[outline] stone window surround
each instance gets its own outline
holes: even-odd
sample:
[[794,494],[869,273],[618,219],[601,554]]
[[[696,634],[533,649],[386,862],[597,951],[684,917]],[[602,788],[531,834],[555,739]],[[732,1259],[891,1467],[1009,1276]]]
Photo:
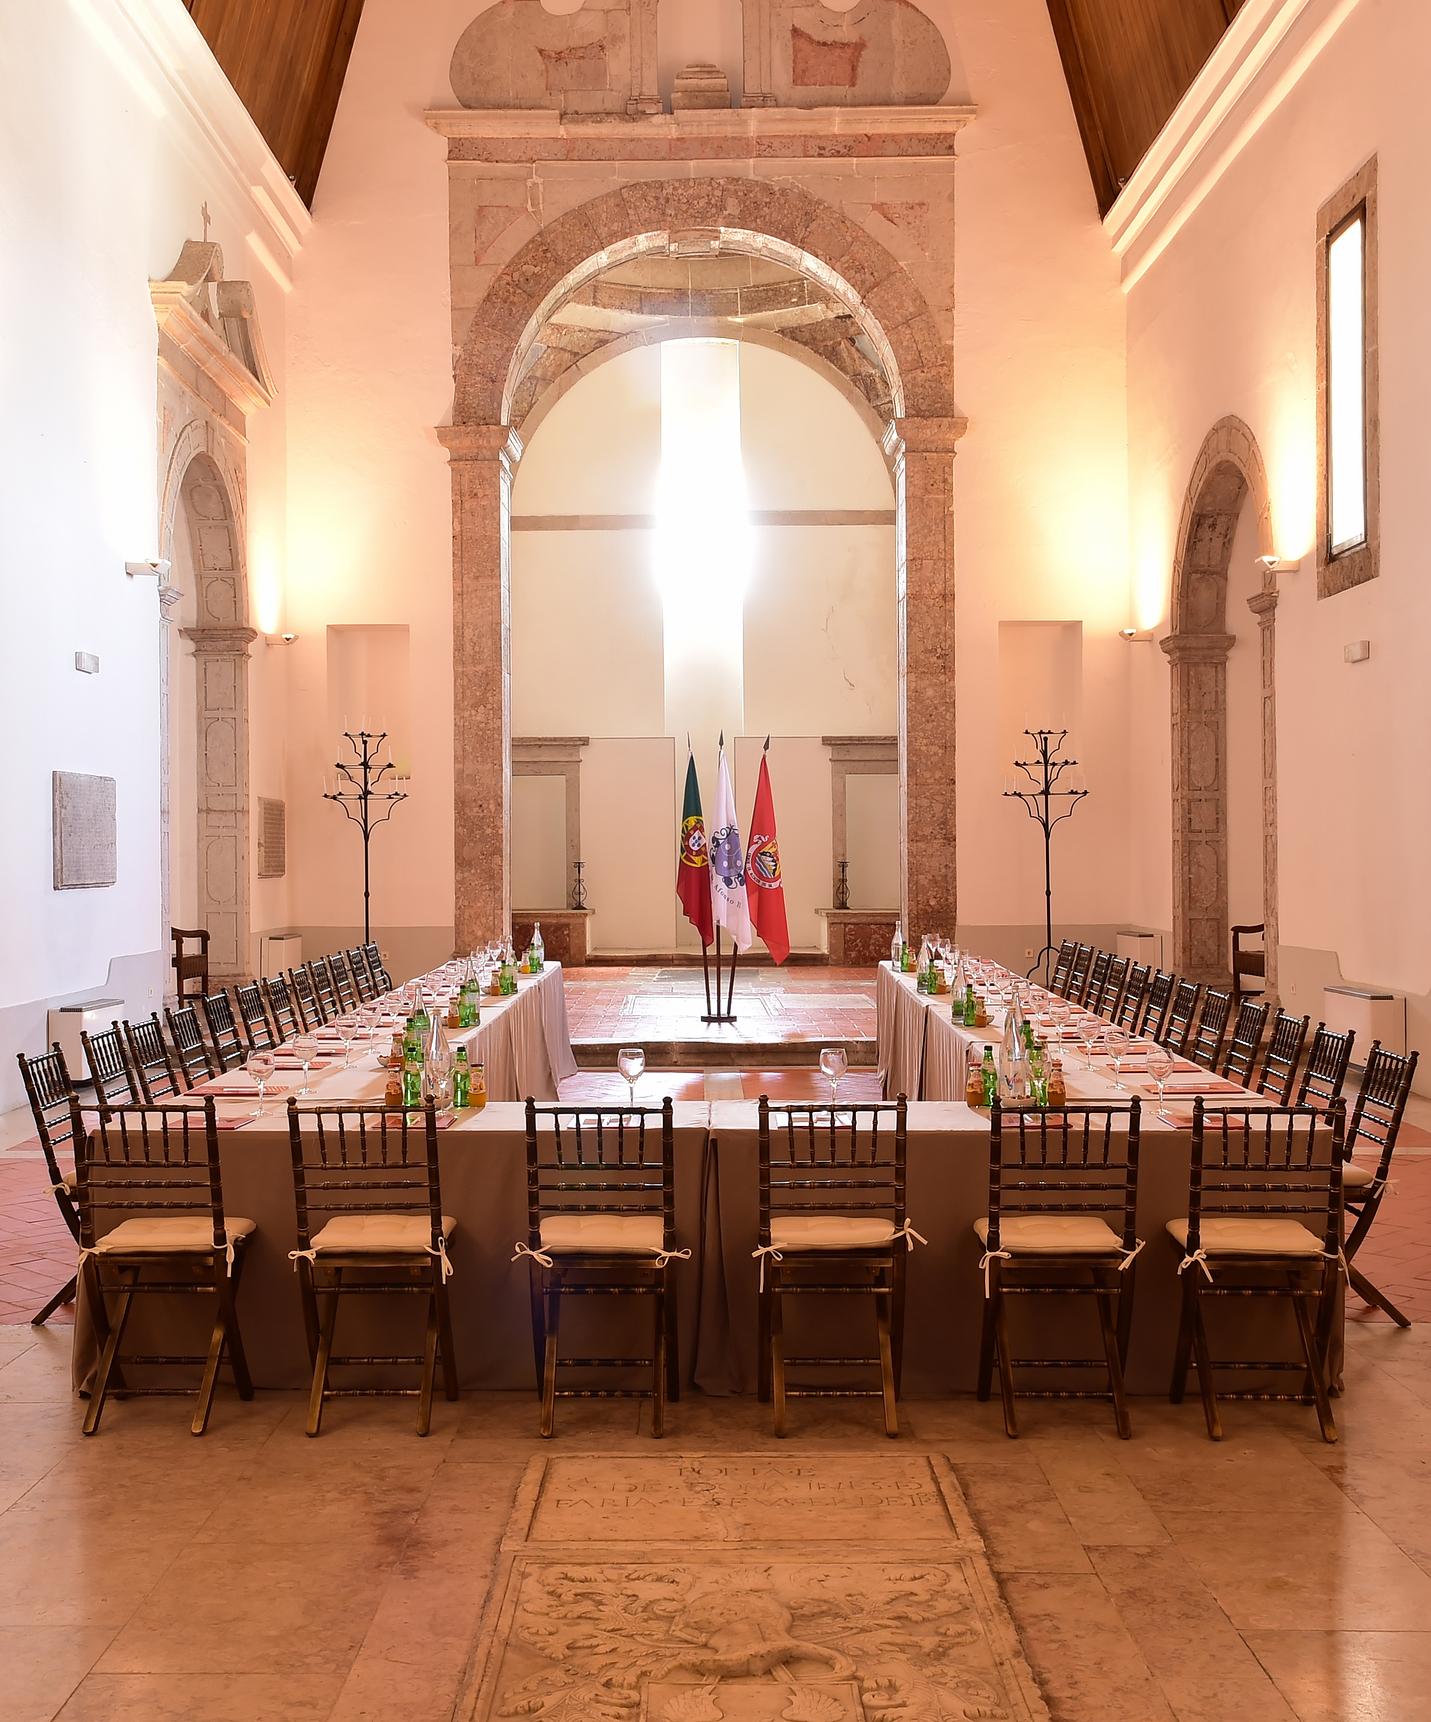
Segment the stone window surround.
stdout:
[[[1379,446],[1378,187],[1377,159],[1375,155],[1318,210],[1316,258],[1317,565],[1317,597],[1323,599],[1379,576]],[[1328,258],[1331,239],[1359,211],[1363,213],[1364,377],[1364,436],[1367,534],[1363,543],[1335,556],[1331,555],[1329,487]]]
[[511,743],[511,768],[513,776],[561,777],[565,786],[565,891],[568,901],[561,904],[529,906],[535,909],[562,909],[569,906],[569,897],[576,878],[575,864],[581,857],[580,804],[580,777],[581,755],[591,738],[584,736],[552,736],[548,737],[513,737]]
[[831,902],[833,906],[839,882],[839,861],[847,859],[847,780],[850,775],[899,775],[898,736],[857,736],[822,736],[822,744],[830,750],[831,789]]

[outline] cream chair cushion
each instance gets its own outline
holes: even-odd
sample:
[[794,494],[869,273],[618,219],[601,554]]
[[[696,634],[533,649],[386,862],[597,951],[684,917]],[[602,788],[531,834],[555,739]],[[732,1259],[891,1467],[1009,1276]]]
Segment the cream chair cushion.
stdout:
[[798,1215],[784,1214],[771,1218],[771,1247],[779,1252],[795,1251],[842,1250],[875,1247],[892,1242],[895,1234],[893,1222],[879,1217],[812,1213]]
[[1375,1181],[1375,1169],[1350,1162],[1345,1162],[1342,1169],[1342,1180],[1344,1189],[1353,1190],[1365,1189]]
[[[311,1248],[319,1254],[332,1252],[365,1253],[405,1252],[428,1253],[431,1237],[430,1216],[423,1214],[374,1212],[370,1214],[340,1215],[330,1219],[311,1240]],[[455,1217],[443,1215],[442,1228],[444,1238],[450,1237],[456,1225]]]
[[541,1220],[541,1250],[547,1253],[568,1253],[591,1252],[630,1254],[660,1254],[664,1246],[664,1229],[662,1215],[594,1214],[554,1214]]
[[[1015,1214],[1000,1218],[1000,1247],[1015,1253],[1122,1255],[1122,1240],[1103,1220],[1095,1216],[1052,1214]],[[989,1226],[987,1217],[975,1221],[975,1231],[986,1248]]]
[[[1200,1225],[1201,1247],[1209,1255],[1322,1256],[1322,1243],[1304,1224],[1287,1217],[1205,1216]],[[1188,1221],[1184,1218],[1167,1222],[1167,1230],[1186,1251],[1187,1245]]]
[[[213,1249],[213,1222],[210,1213],[198,1213],[126,1219],[98,1240],[95,1248],[97,1254],[157,1251],[168,1253],[209,1251]],[[231,1243],[256,1231],[255,1221],[230,1215],[225,1222],[226,1240]]]
[[62,1173],[62,1181],[66,1189],[73,1192],[77,1187],[77,1173],[73,1170]]

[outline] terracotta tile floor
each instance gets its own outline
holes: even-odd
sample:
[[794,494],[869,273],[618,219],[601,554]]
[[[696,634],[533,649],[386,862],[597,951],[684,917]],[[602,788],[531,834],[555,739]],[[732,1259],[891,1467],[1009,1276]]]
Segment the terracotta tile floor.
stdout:
[[707,1040],[714,1046],[789,1040],[875,1040],[876,1032],[874,968],[781,967],[737,966],[734,1005],[737,1021],[734,1025],[707,1026],[699,1021],[706,1008],[703,977],[700,968],[594,967],[568,970],[565,977],[569,1026],[573,1042],[648,1042]]

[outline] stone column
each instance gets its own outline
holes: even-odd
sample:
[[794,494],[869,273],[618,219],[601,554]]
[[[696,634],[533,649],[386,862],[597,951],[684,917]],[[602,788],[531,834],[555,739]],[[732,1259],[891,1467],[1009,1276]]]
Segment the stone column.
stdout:
[[626,105],[627,114],[634,115],[662,112],[658,86],[657,25],[658,0],[632,0],[629,14],[630,92]]
[[1171,663],[1172,821],[1174,968],[1180,975],[1202,982],[1227,985],[1230,979],[1227,810],[1226,661],[1236,636],[1223,633],[1180,633],[1167,636],[1160,643]]
[[438,439],[449,452],[453,502],[454,795],[455,799],[455,949],[467,950],[510,929],[511,710],[510,705],[510,529],[511,484],[523,447],[515,431],[504,425],[454,425],[437,428]]
[[[1263,893],[1266,999],[1275,1005],[1279,1001],[1278,972],[1279,900],[1275,650],[1275,617],[1279,593],[1270,585],[1247,601],[1260,627]],[[1268,570],[1267,580],[1274,578]]]
[[205,626],[181,630],[193,644],[196,661],[197,710],[198,892],[201,924],[210,930],[210,981],[238,978],[248,974],[248,843],[249,799],[248,697],[247,658],[257,630],[241,626]]
[[964,419],[904,418],[891,423],[883,442],[893,466],[896,490],[896,578],[902,916],[906,938],[915,943],[927,932],[957,925],[955,766],[955,582],[953,498],[953,455],[967,424]]
[[[164,584],[162,578],[158,586],[159,624],[159,767],[160,827],[161,947],[167,965],[172,952],[171,770],[170,648],[173,613],[183,595],[180,588]],[[166,966],[165,1001],[170,999],[173,969]]]

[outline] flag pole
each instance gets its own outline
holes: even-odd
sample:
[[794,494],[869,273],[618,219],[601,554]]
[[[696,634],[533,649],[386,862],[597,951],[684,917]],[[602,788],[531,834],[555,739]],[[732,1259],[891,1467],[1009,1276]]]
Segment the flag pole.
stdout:
[[736,1020],[732,1010],[736,962],[739,954],[739,948],[733,941],[729,975],[729,981],[726,1011],[726,1020],[731,1021]]
[[706,1021],[710,1021],[711,1005],[708,948],[703,941],[702,952],[704,985],[705,983]]

